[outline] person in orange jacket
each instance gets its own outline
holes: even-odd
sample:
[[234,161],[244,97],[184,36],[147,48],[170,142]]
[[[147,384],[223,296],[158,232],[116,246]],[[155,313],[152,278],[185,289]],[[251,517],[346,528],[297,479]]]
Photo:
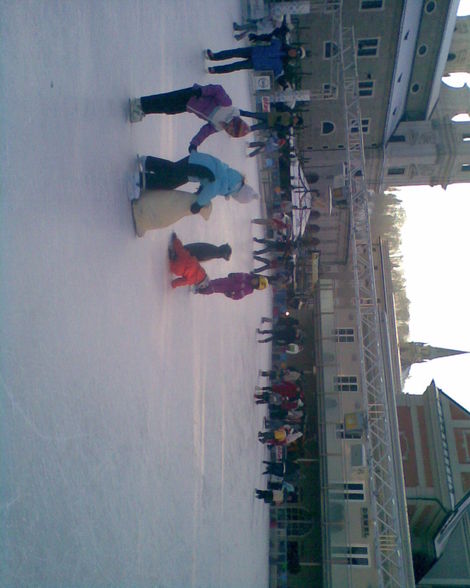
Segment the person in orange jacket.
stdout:
[[196,257],[192,256],[184,247],[182,243],[174,232],[172,232],[168,253],[170,262],[170,271],[179,277],[172,280],[171,284],[172,288],[194,285],[198,288],[203,287],[207,287],[209,280],[207,274],[200,264]]

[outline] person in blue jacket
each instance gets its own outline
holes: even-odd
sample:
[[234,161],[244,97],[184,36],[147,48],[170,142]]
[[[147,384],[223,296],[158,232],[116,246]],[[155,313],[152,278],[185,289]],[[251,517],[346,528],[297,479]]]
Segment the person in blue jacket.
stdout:
[[306,50],[302,47],[293,47],[284,43],[278,39],[272,39],[269,45],[258,45],[215,52],[209,49],[205,51],[206,58],[212,61],[221,61],[239,57],[243,60],[224,65],[208,67],[208,72],[212,74],[223,74],[245,69],[253,69],[256,71],[264,71],[268,70],[272,71],[277,82],[284,88],[288,88],[288,83],[285,78],[284,71],[284,67],[289,61],[298,58],[303,59],[306,55]]
[[163,189],[174,189],[190,181],[199,182],[198,198],[191,207],[191,213],[196,214],[216,196],[221,195],[227,197],[231,196],[240,203],[245,203],[259,197],[249,185],[245,184],[244,176],[217,158],[205,153],[201,153],[193,149],[188,157],[176,162],[150,156],[139,157],[139,161],[142,171],[140,175],[140,188],[154,190]]

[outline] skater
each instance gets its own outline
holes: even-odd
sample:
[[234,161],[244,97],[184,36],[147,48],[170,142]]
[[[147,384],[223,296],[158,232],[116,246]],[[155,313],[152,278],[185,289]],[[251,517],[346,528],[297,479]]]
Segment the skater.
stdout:
[[303,436],[303,433],[294,429],[294,427],[288,425],[284,425],[278,429],[267,431],[260,431],[258,434],[258,439],[261,443],[271,445],[288,445],[294,442]]
[[257,334],[267,335],[271,336],[258,341],[265,343],[273,341],[278,345],[287,345],[291,343],[297,343],[301,342],[303,338],[303,334],[302,330],[295,326],[285,325],[277,325],[270,329],[257,329]]
[[285,480],[281,480],[283,481],[276,482],[272,481],[268,481],[267,485],[267,489],[270,490],[285,490],[290,494],[294,494],[296,491],[295,486],[289,482]]
[[295,243],[291,240],[274,240],[254,237],[253,240],[257,243],[263,244],[266,246],[262,249],[254,251],[254,254],[259,255],[268,252],[274,251],[280,253],[282,253],[286,256],[292,255],[295,248]]
[[249,147],[254,149],[248,155],[250,158],[264,152],[269,153],[267,154],[273,153],[280,149],[286,142],[286,140],[282,138],[277,137],[277,135],[273,135],[265,141],[253,141],[248,144]]
[[[143,237],[147,231],[164,228],[170,226],[186,216],[194,216],[191,210],[191,206],[196,203],[197,195],[191,193],[175,190],[144,190],[138,199],[133,199],[131,203],[132,209],[132,214],[135,232],[138,237]],[[211,215],[212,207],[211,202],[207,205],[200,209],[200,216],[207,221]]]
[[222,278],[211,280],[205,289],[198,289],[197,293],[208,295],[215,293],[221,293],[234,300],[239,300],[250,294],[255,290],[263,290],[268,286],[268,282],[266,278],[261,277],[248,273],[230,273],[226,278]]
[[[265,258],[255,254],[253,256],[256,261],[263,263],[263,265],[258,267],[253,270],[254,273],[261,273],[266,270],[271,269],[278,270],[277,277],[280,272],[282,264],[290,264],[293,262],[293,258],[291,256],[287,257],[282,256],[278,256],[272,259]],[[268,278],[270,284],[274,284],[276,280]]]
[[239,41],[245,38],[248,33],[257,33],[249,35],[250,40],[254,41],[259,40],[267,41],[275,37],[284,41],[291,28],[287,23],[285,14],[281,23],[272,17],[266,17],[259,19],[248,19],[248,22],[244,24],[233,23],[234,38]]
[[286,399],[293,400],[303,396],[302,390],[295,382],[289,381],[284,382],[274,383],[270,386],[266,386],[262,387],[262,391],[270,391],[280,395]]
[[296,461],[286,460],[281,462],[273,461],[267,461],[263,460],[263,464],[266,464],[266,469],[263,473],[263,475],[274,475],[280,477],[284,477],[287,473],[288,475],[296,473],[300,470],[300,465]]
[[192,151],[189,156],[176,162],[150,156],[140,157],[139,162],[142,169],[139,179],[142,188],[147,190],[172,189],[191,181],[200,181],[200,186],[197,192],[197,200],[191,207],[191,213],[196,214],[217,195],[231,196],[241,203],[245,203],[258,198],[258,194],[250,186],[246,184],[243,175],[231,168],[220,160],[208,154]]
[[272,218],[260,218],[252,219],[251,222],[258,225],[263,225],[268,227],[276,231],[280,232],[284,231],[285,232],[290,233],[292,229],[292,225],[290,217],[278,213],[274,213]]
[[187,251],[199,261],[202,262],[217,259],[222,259],[229,261],[232,253],[232,249],[228,243],[218,246],[207,243],[192,243],[184,245],[184,246]]
[[282,314],[275,320],[270,317],[262,317],[260,322],[264,323],[269,322],[267,323],[275,324],[281,326],[299,326],[299,320],[289,315]]
[[189,150],[197,149],[205,139],[214,133],[223,130],[233,137],[242,137],[249,133],[249,127],[240,117],[240,110],[232,106],[232,101],[221,85],[204,85],[195,84],[191,87],[171,92],[130,99],[130,122],[140,122],[146,114],[163,113],[169,115],[187,112],[192,113],[207,122],[190,141]]
[[254,395],[255,403],[260,404],[281,405],[283,401],[283,397],[280,395],[271,391],[269,388],[264,388],[256,387],[258,391]]
[[274,504],[279,505],[284,503],[286,499],[287,491],[285,490],[264,490],[256,489],[256,497],[261,500],[268,504]]
[[240,113],[242,116],[254,118],[262,122],[260,122],[249,127],[251,131],[260,130],[270,130],[274,131],[279,135],[285,135],[291,127],[299,128],[303,123],[302,117],[295,113],[288,111],[282,112],[278,112],[275,110],[268,112],[256,112],[241,110]]
[[234,58],[240,58],[243,60],[232,63],[208,68],[208,72],[212,74],[218,74],[229,73],[240,70],[251,69],[258,71],[272,70],[276,81],[285,89],[290,87],[285,77],[284,68],[289,62],[298,58],[303,59],[306,55],[306,50],[302,47],[296,48],[283,43],[278,39],[273,39],[269,45],[260,45],[222,51],[214,53],[209,48],[205,52],[205,56],[212,61],[221,61]]
[[170,264],[170,271],[179,277],[172,280],[171,284],[172,288],[193,285],[197,287],[204,287],[209,283],[209,279],[205,271],[201,266],[197,259],[190,254],[184,247],[174,231],[171,236],[168,252]]
[[[288,366],[279,370],[261,370],[259,374],[261,376],[266,377],[272,380],[278,380],[288,382],[296,382],[302,379],[304,372],[293,366]],[[297,323],[293,323],[298,325],[298,320]]]

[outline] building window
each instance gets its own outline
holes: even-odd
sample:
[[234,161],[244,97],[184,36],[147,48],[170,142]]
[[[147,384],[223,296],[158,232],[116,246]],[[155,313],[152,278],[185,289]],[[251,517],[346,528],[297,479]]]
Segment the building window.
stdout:
[[361,481],[360,483],[356,482],[347,482],[343,483],[339,482],[334,482],[329,485],[329,489],[328,493],[330,498],[340,500],[363,501],[365,498],[364,489],[364,485]]
[[335,392],[357,392],[358,390],[357,376],[335,376],[334,379],[334,388]]
[[369,566],[368,546],[359,546],[332,546],[331,552],[332,556],[332,563],[353,566]]
[[335,126],[333,122],[329,121],[322,121],[321,126],[321,134],[324,135],[330,134],[334,132],[335,130]]
[[368,80],[366,81],[359,81],[358,86],[359,92],[359,96],[362,97],[369,97],[373,96],[374,92],[374,81],[372,80]]
[[427,53],[428,49],[426,45],[424,44],[418,48],[418,54],[419,56],[423,56]]
[[364,507],[366,508],[361,508],[361,532],[363,537],[368,537],[370,533],[369,528],[369,517],[368,508]]
[[336,438],[339,439],[361,439],[362,437],[362,432],[353,430],[354,431],[345,431],[344,423],[340,423],[336,425]]
[[454,53],[449,53],[448,56],[447,61],[452,61],[456,59],[456,54]]
[[389,168],[387,172],[388,175],[404,175],[405,173],[405,168],[399,167],[391,167],[393,168]]
[[325,59],[329,59],[336,56],[338,52],[338,48],[337,44],[331,41],[326,41],[324,44],[324,48],[323,55]]
[[336,100],[338,96],[338,91],[337,86],[332,84],[326,83],[325,82],[322,86],[322,99],[325,100]]
[[431,0],[426,4],[425,9],[426,13],[428,13],[429,14],[433,12],[436,6],[436,4],[434,0]]
[[360,6],[360,10],[378,10],[383,9],[384,5],[384,0],[361,0]]
[[357,57],[375,57],[378,55],[379,45],[379,38],[366,38],[364,39],[359,39],[357,47]]
[[466,164],[462,164],[461,169],[462,172],[470,172],[470,164],[468,163],[464,163]]
[[354,333],[354,329],[352,328],[337,328],[339,329],[335,329],[335,338],[336,342],[346,342],[351,343],[349,342],[354,342],[355,338]]
[[[361,121],[362,134],[366,134],[369,132],[370,120],[369,118],[364,118]],[[351,133],[357,133],[359,130],[357,123],[353,123],[351,127]]]
[[406,141],[406,137],[403,135],[392,135],[394,136],[390,137],[389,142],[404,142]]
[[351,467],[361,467],[365,464],[364,453],[364,448],[362,444],[351,444],[350,449],[350,463]]
[[411,90],[412,93],[416,93],[419,92],[420,88],[420,84],[416,83],[412,85]]
[[470,134],[465,134],[462,136],[462,140],[465,142],[470,142]]

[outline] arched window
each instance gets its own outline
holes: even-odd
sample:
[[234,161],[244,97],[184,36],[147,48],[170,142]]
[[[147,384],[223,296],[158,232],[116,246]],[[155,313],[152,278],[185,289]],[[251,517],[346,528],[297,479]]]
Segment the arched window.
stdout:
[[335,125],[333,122],[329,121],[322,121],[321,130],[321,134],[324,135],[330,134],[334,132],[335,130]]
[[324,57],[325,59],[329,59],[337,55],[338,52],[338,48],[337,44],[331,41],[326,41],[324,44]]
[[461,122],[470,122],[470,117],[468,113],[462,113],[455,115],[451,120],[458,123]]

